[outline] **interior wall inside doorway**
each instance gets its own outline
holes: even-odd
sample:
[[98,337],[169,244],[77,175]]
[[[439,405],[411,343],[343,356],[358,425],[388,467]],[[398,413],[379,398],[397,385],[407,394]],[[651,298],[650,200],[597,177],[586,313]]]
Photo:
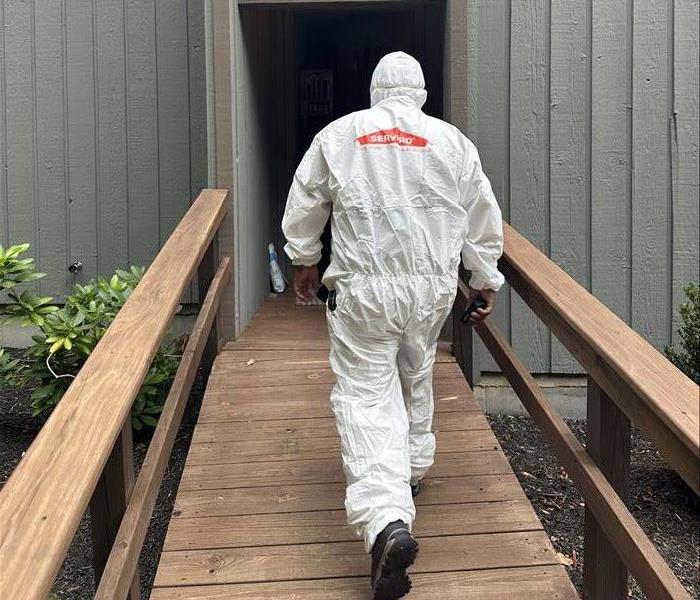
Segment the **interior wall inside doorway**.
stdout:
[[443,114],[443,58],[445,11],[443,2],[427,0],[413,3],[323,4],[306,5],[274,4],[240,7],[233,29],[234,39],[232,60],[234,132],[234,221],[236,313],[236,331],[242,331],[269,291],[267,243],[275,242],[285,273],[291,277],[291,268],[282,250],[284,239],[280,228],[288,189],[296,167],[313,137],[323,126],[344,114],[369,107],[369,86],[372,72],[381,55],[403,49],[418,58],[425,70],[428,99],[424,111],[440,118]]

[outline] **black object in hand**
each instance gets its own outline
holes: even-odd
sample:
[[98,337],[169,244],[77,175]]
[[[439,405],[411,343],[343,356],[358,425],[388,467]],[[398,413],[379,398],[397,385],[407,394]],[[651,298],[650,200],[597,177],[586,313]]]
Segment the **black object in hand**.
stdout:
[[468,323],[472,312],[477,312],[478,309],[486,309],[488,306],[487,302],[482,298],[476,297],[467,308],[463,311],[461,319],[463,323]]

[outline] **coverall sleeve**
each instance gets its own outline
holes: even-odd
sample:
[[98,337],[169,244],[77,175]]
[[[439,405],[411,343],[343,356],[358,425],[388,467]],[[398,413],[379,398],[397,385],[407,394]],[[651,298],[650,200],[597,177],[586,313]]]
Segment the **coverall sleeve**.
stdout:
[[462,251],[462,259],[465,267],[472,272],[469,286],[475,289],[490,289],[497,292],[504,282],[504,278],[497,268],[497,262],[503,252],[503,227],[501,211],[493,193],[490,182],[483,170],[476,149],[472,148],[465,163],[460,182],[460,189],[463,205],[467,212],[467,235]]
[[284,249],[294,265],[316,265],[321,258],[322,245],[320,239],[331,210],[331,199],[328,185],[329,171],[323,152],[320,139],[317,135],[299,165],[290,188],[282,223],[282,229],[287,241]]

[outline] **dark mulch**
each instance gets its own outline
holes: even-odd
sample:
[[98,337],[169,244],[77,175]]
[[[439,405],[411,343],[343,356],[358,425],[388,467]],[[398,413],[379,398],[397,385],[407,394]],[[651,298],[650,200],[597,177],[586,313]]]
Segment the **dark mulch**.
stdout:
[[[164,478],[140,559],[140,576],[143,600],[149,597],[176,493],[196,420],[196,413],[201,403],[204,387],[204,376],[200,372],[195,381],[190,397],[190,404],[183,419]],[[0,390],[0,487],[4,484],[43,424],[41,420],[32,418],[29,399],[30,391]],[[89,510],[84,516],[77,531],[63,565],[56,578],[53,591],[54,597],[73,600],[90,600],[94,594],[94,579],[92,563],[92,551]],[[137,473],[146,455],[149,440],[148,435],[136,435],[134,447],[135,468]]]
[[[674,572],[694,598],[700,598],[700,501],[680,478],[669,468],[651,443],[635,430],[632,437],[631,453],[630,498],[628,504],[633,514]],[[488,415],[489,421],[538,516],[557,550],[573,563],[567,569],[572,580],[581,593],[582,587],[584,505],[575,485],[553,456],[534,422],[528,416]],[[567,423],[581,442],[585,444],[585,421],[571,420]],[[630,579],[630,598],[641,599],[645,597],[635,582]]]

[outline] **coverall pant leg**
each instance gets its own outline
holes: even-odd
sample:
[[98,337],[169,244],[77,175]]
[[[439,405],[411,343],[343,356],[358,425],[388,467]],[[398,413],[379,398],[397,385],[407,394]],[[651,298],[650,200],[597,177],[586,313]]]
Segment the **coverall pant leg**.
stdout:
[[331,395],[331,401],[341,442],[342,459],[347,485],[345,504],[349,523],[359,535],[364,536],[366,551],[370,551],[378,534],[391,522],[401,520],[411,526],[416,514],[410,488],[411,471],[408,436],[409,425],[401,389],[397,360],[403,332],[389,322],[380,325],[375,321],[369,323],[351,314],[334,314],[328,311],[328,325],[331,344],[330,361],[337,380]]
[[435,436],[432,431],[432,425],[434,405],[433,390],[433,370],[439,333],[450,311],[450,305],[409,323],[402,336],[397,355],[397,361],[403,397],[409,423],[409,449],[411,469],[411,484],[419,483],[433,463],[436,446]]

